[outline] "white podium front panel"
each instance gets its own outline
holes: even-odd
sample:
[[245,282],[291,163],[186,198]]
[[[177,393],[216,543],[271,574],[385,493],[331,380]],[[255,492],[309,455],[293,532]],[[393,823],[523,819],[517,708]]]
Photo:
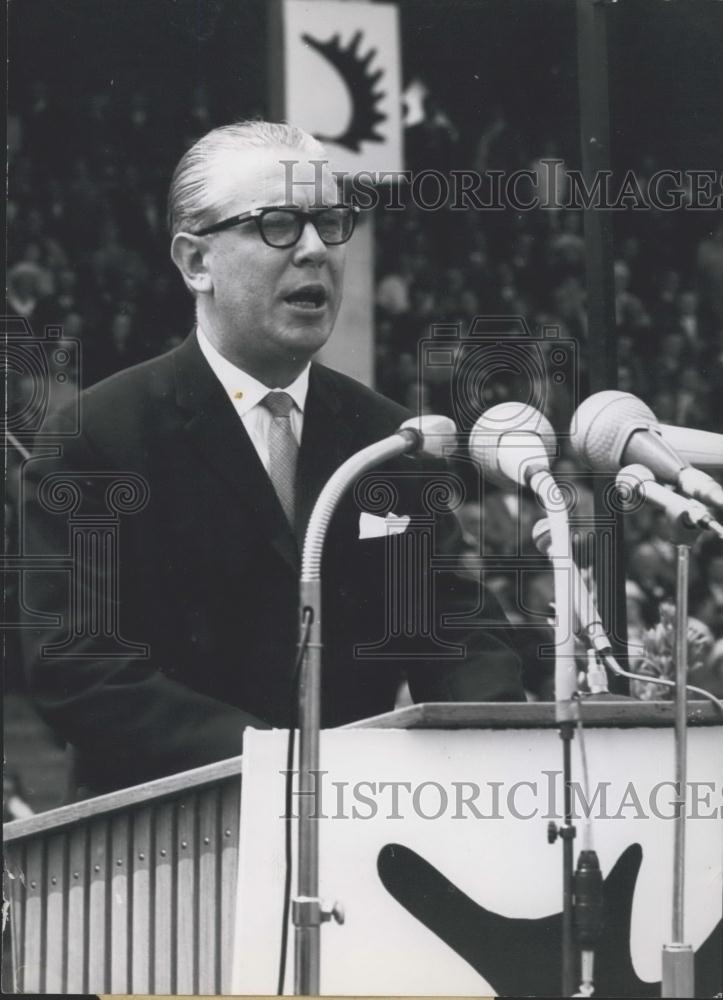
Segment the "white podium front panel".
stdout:
[[[368,995],[554,995],[560,984],[562,843],[548,844],[547,823],[563,821],[562,741],[555,729],[413,730],[329,730],[322,734],[318,805],[321,849],[320,882],[322,899],[344,903],[347,922],[322,926],[321,993]],[[579,736],[572,743],[576,835],[575,856],[583,845],[584,816],[591,814],[594,843],[605,879],[606,931],[597,962],[597,995],[659,995],[662,945],[671,941],[674,746],[671,728],[586,729],[590,787],[584,793]],[[260,994],[276,992],[284,878],[284,776],[287,736],[283,731],[247,731],[232,992]],[[689,730],[685,941],[696,951],[697,993],[710,996],[720,990],[723,835],[723,728],[714,727]],[[293,989],[293,927],[290,931],[286,991]]]

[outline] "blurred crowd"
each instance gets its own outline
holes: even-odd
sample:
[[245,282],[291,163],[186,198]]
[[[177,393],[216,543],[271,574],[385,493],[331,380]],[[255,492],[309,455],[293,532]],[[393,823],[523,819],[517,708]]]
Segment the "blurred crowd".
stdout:
[[[565,208],[567,159],[575,166],[575,158],[552,137],[536,145],[496,108],[481,137],[462,136],[443,108],[429,99],[426,118],[407,137],[408,168],[414,171],[473,167],[483,180],[492,171],[532,171],[532,193],[551,206],[530,211],[460,212],[449,206],[431,212],[407,202],[404,213],[387,213],[376,220],[377,272],[376,297],[377,383],[381,391],[418,411],[447,413],[463,425],[481,399],[488,406],[508,399],[530,401],[545,413],[557,432],[566,431],[577,403],[589,393],[583,214],[579,208]],[[636,394],[651,406],[661,422],[716,431],[723,431],[723,217],[692,211],[663,212],[652,210],[622,213],[616,218],[614,280],[618,388]],[[653,652],[655,631],[675,592],[675,549],[666,517],[646,507],[625,518],[627,617],[630,667],[653,676],[666,674],[666,667]],[[552,696],[551,630],[548,619],[553,593],[551,572],[534,568],[511,573],[486,570],[487,582],[496,592],[530,652],[525,683],[531,698]],[[723,543],[705,536],[696,543],[692,558],[691,622],[695,651],[689,663],[699,685],[723,696]],[[480,556],[492,566],[495,556],[536,556],[530,528],[543,513],[532,499],[504,494],[485,484],[483,494],[461,510],[471,572],[479,572]],[[593,496],[590,480],[565,444],[554,471],[575,501],[572,517],[583,536],[593,523]],[[440,364],[426,347],[432,326],[449,328],[437,334],[448,347],[458,329],[460,342]],[[537,365],[520,365],[516,344],[531,333],[541,349]],[[663,164],[645,152],[635,173],[641,192]],[[670,698],[666,688],[642,683],[632,693],[641,698]],[[474,339],[480,329],[485,349],[475,352]],[[593,554],[578,549],[578,561],[584,566]],[[567,355],[561,365],[555,362],[559,346]]]
[[[27,321],[38,339],[50,324],[82,344],[82,360],[75,377],[84,386],[180,343],[192,325],[192,305],[168,259],[165,200],[169,176],[181,151],[214,124],[204,90],[195,91],[182,115],[165,115],[143,90],[116,102],[110,92],[92,93],[69,108],[38,79],[9,121],[9,168],[7,314]],[[577,403],[588,392],[585,252],[580,209],[551,207],[530,211],[453,211],[448,205],[429,212],[407,199],[403,212],[376,212],[376,384],[380,391],[419,412],[446,412],[455,417],[464,393],[487,404],[532,396],[558,431],[566,428]],[[644,398],[663,422],[721,431],[723,421],[723,219],[696,212],[623,212],[616,220],[614,282],[619,387]],[[411,171],[472,168],[484,179],[490,171],[530,169],[549,195],[549,159],[573,163],[575,156],[553,137],[536,140],[522,133],[500,108],[493,109],[482,135],[463,134],[433,97],[426,97],[424,118],[406,131],[407,166]],[[631,644],[660,621],[660,605],[674,595],[675,553],[665,518],[647,509],[626,520],[628,624]],[[525,497],[507,496],[485,486],[484,495],[473,497],[460,511],[472,572],[479,572],[476,557],[534,553],[529,529],[541,512]],[[702,664],[711,688],[723,695],[723,547],[705,538],[695,549],[690,612],[707,633]],[[491,328],[502,344],[519,336],[521,316],[533,334],[557,331],[541,349],[539,373],[501,367],[491,376],[465,353],[464,340],[478,316],[497,317]],[[488,579],[532,649],[549,640],[550,573],[537,568],[514,579],[492,570]],[[577,497],[575,513],[586,524],[592,517],[592,490],[573,455],[563,449],[557,470]],[[419,353],[433,325],[443,325],[459,342],[445,363],[434,363]],[[525,679],[531,697],[549,697],[550,670],[538,668]],[[661,164],[650,152],[641,156],[636,175],[642,190]],[[9,380],[22,406],[30,374],[17,369]],[[557,345],[565,347],[558,381],[550,375]],[[553,175],[561,200],[565,192],[565,169]],[[7,506],[10,544],[15,513]]]
[[[448,206],[429,211],[408,201],[403,212],[387,212],[377,219],[377,379],[382,390],[402,401],[426,406],[444,404],[437,385],[442,376],[427,367],[418,379],[417,343],[428,336],[431,324],[457,325],[466,332],[475,316],[524,317],[533,331],[556,328],[560,338],[576,341],[584,395],[588,359],[583,214],[579,208],[554,207],[567,201],[566,162],[575,160],[552,139],[542,141],[538,150],[509,123],[499,108],[477,143],[463,142],[448,116],[432,102],[426,120],[408,131],[416,134],[407,141],[408,164],[412,172],[473,168],[482,179],[499,170],[507,175],[528,169],[537,180],[531,193],[552,206],[529,211],[462,211]],[[635,393],[650,404],[662,422],[718,430],[723,422],[723,249],[723,216],[694,210],[665,211],[650,209],[616,213],[614,285],[618,388]],[[553,423],[570,419],[570,385],[548,385],[545,403]],[[644,153],[635,174],[640,191],[645,192],[651,177],[667,165]],[[502,379],[484,386],[489,403],[508,391]]]
[[9,144],[8,257],[8,313],[25,317],[39,336],[47,324],[62,324],[64,335],[82,341],[82,382],[86,386],[120,369],[165,350],[184,336],[192,322],[191,302],[178,285],[169,258],[164,206],[170,176],[180,150],[212,126],[202,90],[191,101],[191,110],[177,120],[163,114],[145,92],[138,91],[128,100],[114,102],[111,92],[95,93],[69,107],[57,99],[39,79],[31,88],[24,105],[11,121]]

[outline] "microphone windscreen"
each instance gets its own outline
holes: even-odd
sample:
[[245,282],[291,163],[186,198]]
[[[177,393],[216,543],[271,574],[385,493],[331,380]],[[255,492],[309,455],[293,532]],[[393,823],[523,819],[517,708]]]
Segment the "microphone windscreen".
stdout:
[[547,555],[550,549],[551,543],[551,529],[547,518],[542,518],[535,523],[532,529],[532,538],[536,548],[541,555]]
[[[623,467],[618,472],[615,480],[620,500],[625,504],[635,503],[641,492],[641,488],[644,483],[656,482],[650,469],[639,463],[634,463]],[[642,490],[642,496],[646,495]]]
[[647,482],[654,482],[656,481],[652,471],[641,463],[631,463],[620,470],[617,475],[616,480],[617,483],[628,482],[642,483]]
[[533,406],[519,402],[509,401],[492,406],[480,416],[470,433],[469,446],[470,454],[486,476],[499,485],[509,488],[510,478],[500,467],[500,450],[503,440],[507,437],[510,443],[521,449],[529,448],[529,436],[534,435],[549,460],[556,456],[556,438],[549,420]]
[[606,390],[594,394],[581,403],[573,416],[570,428],[570,438],[572,446],[578,456],[594,471],[615,472],[624,464],[623,456],[627,442],[635,431],[657,429],[658,423],[653,411],[641,400],[631,394],[615,390]]
[[441,458],[447,456],[455,449],[457,442],[457,432],[455,423],[451,418],[441,415],[426,414],[413,417],[403,422],[399,430],[410,429],[414,431],[420,436],[421,442],[418,450],[432,456]]

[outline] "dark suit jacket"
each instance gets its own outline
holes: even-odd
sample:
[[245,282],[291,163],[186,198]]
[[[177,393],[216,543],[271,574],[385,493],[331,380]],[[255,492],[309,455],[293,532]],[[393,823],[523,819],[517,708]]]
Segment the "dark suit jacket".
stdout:
[[[139,782],[240,753],[244,726],[287,726],[291,717],[291,681],[298,637],[299,548],[252,443],[192,334],[178,349],[111,377],[82,394],[82,434],[63,443],[61,456],[45,457],[39,448],[27,468],[23,529],[27,554],[43,556],[47,568],[25,573],[23,598],[29,627],[24,634],[29,683],[40,712],[77,751],[81,782],[98,791]],[[412,616],[430,604],[433,629],[405,637],[393,568],[400,537],[359,540],[360,510],[394,511],[434,529],[434,558],[458,551],[459,531],[453,514],[429,513],[429,477],[442,475],[439,464],[404,458],[378,473],[344,498],[330,525],[323,565],[323,725],[336,726],[392,708],[401,673],[406,670],[415,699],[521,700],[519,664],[501,611],[492,597],[450,569],[412,574],[419,591],[411,596]],[[303,523],[328,477],[354,452],[392,433],[409,415],[404,409],[341,374],[313,364],[299,458],[297,505]],[[124,477],[132,483],[125,494],[108,486]],[[446,660],[453,646],[467,655]],[[467,618],[452,624],[444,616],[456,615]]]

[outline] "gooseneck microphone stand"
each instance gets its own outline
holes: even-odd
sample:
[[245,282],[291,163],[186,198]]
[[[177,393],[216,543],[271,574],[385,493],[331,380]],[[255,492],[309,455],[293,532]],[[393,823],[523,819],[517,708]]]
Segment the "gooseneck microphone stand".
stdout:
[[553,565],[555,616],[555,713],[563,748],[564,811],[563,825],[558,826],[551,822],[548,828],[548,841],[553,844],[559,835],[563,841],[561,992],[562,996],[571,996],[575,990],[577,975],[574,928],[574,857],[573,842],[576,832],[573,824],[572,805],[571,743],[574,737],[576,716],[574,698],[577,691],[577,677],[572,616],[571,566],[572,560],[567,510],[557,484],[549,471],[539,470],[530,475],[529,484],[546,511],[550,532],[549,556]]
[[362,450],[342,464],[325,485],[312,511],[305,538],[302,560],[300,599],[303,637],[308,615],[311,623],[301,668],[299,694],[299,801],[297,893],[292,902],[292,918],[295,928],[295,995],[318,996],[320,989],[320,925],[333,917],[339,924],[344,922],[343,908],[337,903],[330,907],[324,905],[319,896],[319,853],[316,779],[319,773],[321,706],[322,630],[321,563],[327,529],[339,501],[348,488],[361,474],[399,455],[421,449],[424,442],[422,435],[411,427],[402,427],[397,433]]
[[677,795],[675,818],[673,864],[672,941],[662,947],[662,998],[694,997],[694,955],[691,945],[684,943],[685,887],[685,862],[687,758],[687,724],[688,604],[690,549],[700,530],[679,517],[673,521],[673,540],[676,546],[675,679],[674,703],[675,737],[675,784]]
[[673,857],[672,941],[662,947],[662,997],[686,997],[694,995],[694,956],[691,945],[684,943],[686,805],[687,763],[687,717],[688,603],[690,548],[703,529],[710,527],[718,533],[720,526],[713,520],[705,507],[660,489],[645,466],[631,465],[618,473],[618,483],[625,490],[631,487],[626,478],[633,481],[632,496],[642,497],[663,508],[672,527],[672,539],[676,547],[675,668],[674,698],[675,742],[675,777],[676,799]]

